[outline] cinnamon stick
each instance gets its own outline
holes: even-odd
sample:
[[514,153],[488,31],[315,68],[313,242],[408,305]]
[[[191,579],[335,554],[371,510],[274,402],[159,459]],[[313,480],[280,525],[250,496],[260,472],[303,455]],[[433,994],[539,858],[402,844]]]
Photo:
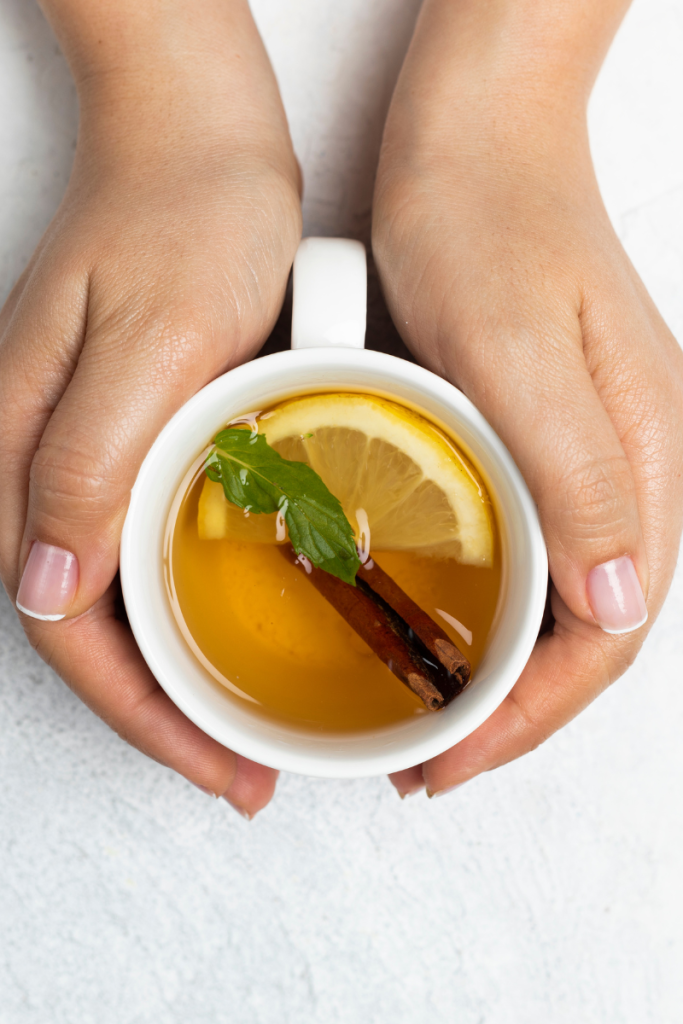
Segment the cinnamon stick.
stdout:
[[[310,581],[394,674],[418,696],[429,710],[438,710],[446,706],[464,687],[462,675],[454,674],[429,650],[417,633],[387,601],[370,587],[364,579],[357,578],[357,586],[353,587],[323,570],[315,568],[308,560],[299,559],[291,545],[282,545],[280,550],[290,563],[299,565]],[[433,622],[435,630],[440,628]]]
[[362,581],[367,584],[396,611],[420,639],[431,653],[444,665],[451,674],[457,676],[462,690],[470,680],[471,668],[469,661],[445,632],[420,606],[415,603],[377,563],[373,557],[360,567],[357,576],[357,583]]

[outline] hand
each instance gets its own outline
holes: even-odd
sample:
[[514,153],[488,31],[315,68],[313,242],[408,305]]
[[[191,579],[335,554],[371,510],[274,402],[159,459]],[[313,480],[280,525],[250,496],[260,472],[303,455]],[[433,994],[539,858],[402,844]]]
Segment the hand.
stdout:
[[[162,427],[181,405],[212,378],[253,355],[270,332],[278,313],[300,233],[298,171],[274,79],[246,5],[237,4],[226,47],[219,46],[220,15],[209,26],[209,40],[194,38],[200,30],[184,25],[179,57],[170,24],[157,61],[127,63],[128,44],[106,54],[99,68],[67,32],[65,46],[79,85],[82,119],[73,175],[61,207],[0,315],[0,569],[7,592],[29,612],[21,617],[31,643],[77,694],[127,741],[250,816],[270,800],[277,773],[227,751],[186,719],[155,682],[128,629],[115,615],[119,539],[131,489],[144,456]],[[100,5],[92,15],[116,19],[120,6]],[[136,5],[146,17],[153,5]],[[110,24],[102,37],[116,38]],[[202,19],[190,12],[194,27]]]
[[[479,37],[473,4],[448,5],[428,0],[422,12],[387,122],[374,202],[373,248],[392,315],[403,338],[422,362],[460,387],[480,409],[509,448],[535,497],[549,550],[554,630],[539,639],[527,666],[508,698],[478,730],[445,754],[392,778],[401,794],[426,786],[432,796],[530,751],[584,708],[632,662],[645,637],[643,594],[651,625],[664,599],[676,564],[683,506],[683,357],[615,236],[599,196],[588,149],[585,105],[592,81],[567,80],[539,63],[540,46],[526,55],[505,48],[536,43],[532,27],[496,34],[487,22]],[[503,4],[485,6],[488,19]],[[470,21],[458,20],[464,7]]]

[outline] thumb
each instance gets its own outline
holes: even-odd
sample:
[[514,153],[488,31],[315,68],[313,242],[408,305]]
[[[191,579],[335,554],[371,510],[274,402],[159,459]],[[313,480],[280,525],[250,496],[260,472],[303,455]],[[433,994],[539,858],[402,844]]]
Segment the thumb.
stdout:
[[620,439],[591,379],[578,336],[576,346],[537,346],[538,363],[524,371],[520,367],[512,380],[509,360],[495,403],[479,403],[509,448],[527,482],[536,501],[548,549],[550,573],[557,590],[574,615],[611,633],[631,632],[647,620],[645,597],[648,585],[648,568],[639,515],[636,482]]
[[[196,331],[174,320],[171,339],[165,336],[170,330],[167,318],[124,336],[103,333],[87,339],[73,377],[46,426],[31,465],[27,515],[20,557],[23,570],[17,597],[17,608],[35,618],[51,620],[75,617],[92,607],[106,590],[117,572],[121,531],[138,469],[154,439],[179,406],[219,369],[210,351],[203,350]],[[168,351],[173,343],[175,349],[172,360]]]

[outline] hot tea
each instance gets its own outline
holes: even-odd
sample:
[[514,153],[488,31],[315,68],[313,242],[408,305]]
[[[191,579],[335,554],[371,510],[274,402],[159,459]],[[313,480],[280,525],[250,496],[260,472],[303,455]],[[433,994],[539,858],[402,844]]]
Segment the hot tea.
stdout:
[[[261,714],[313,729],[334,732],[370,729],[420,715],[453,699],[480,662],[496,609],[500,583],[500,559],[493,507],[479,474],[452,438],[422,415],[394,401],[367,393],[302,395],[232,421],[188,472],[169,519],[165,552],[166,582],[176,621],[199,661],[237,699],[248,701]],[[444,699],[429,701],[430,687]]]

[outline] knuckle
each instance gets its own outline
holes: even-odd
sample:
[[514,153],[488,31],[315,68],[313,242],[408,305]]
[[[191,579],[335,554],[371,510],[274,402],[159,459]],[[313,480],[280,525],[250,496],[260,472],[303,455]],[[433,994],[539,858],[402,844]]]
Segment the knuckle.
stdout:
[[631,520],[635,495],[634,484],[630,466],[625,456],[617,456],[612,458],[590,460],[575,468],[561,478],[555,492],[564,526],[578,539],[594,539],[607,538],[627,529]]
[[[217,351],[225,339],[217,327],[212,304],[190,303],[183,304],[177,297],[173,303],[151,302],[148,309],[126,314],[115,312],[99,322],[93,336],[95,348],[111,365],[123,364],[122,353],[129,359],[128,368],[122,371],[134,392],[139,393],[142,387],[148,393],[156,393],[160,387],[186,389],[188,377],[200,372],[206,366],[213,367]],[[144,380],[140,374],[144,368]]]
[[103,514],[109,503],[108,483],[117,476],[103,462],[102,453],[86,449],[82,450],[74,444],[64,444],[56,442],[45,442],[40,445],[32,462],[30,476],[31,489],[37,498],[41,511],[50,512],[58,511],[59,516],[71,514],[80,521]]
[[633,664],[642,646],[642,639],[638,637],[628,636],[615,638],[613,649],[610,653],[610,658],[607,667],[608,682],[610,686],[625,673]]
[[65,640],[62,631],[55,631],[51,623],[44,623],[35,619],[24,617],[23,625],[24,631],[31,646],[45,663],[54,671],[59,673],[61,662],[60,654],[63,654]]

